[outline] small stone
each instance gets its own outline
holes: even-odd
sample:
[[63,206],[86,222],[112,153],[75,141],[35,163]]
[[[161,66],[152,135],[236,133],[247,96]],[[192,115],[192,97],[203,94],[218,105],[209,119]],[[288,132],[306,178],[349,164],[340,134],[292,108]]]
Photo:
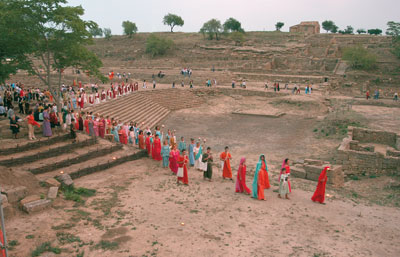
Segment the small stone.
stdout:
[[18,186],[20,187],[13,188],[5,192],[7,196],[8,200],[8,202],[12,203],[17,202],[21,199],[22,199],[27,195],[27,191],[26,187],[22,186]]
[[42,199],[36,201],[27,203],[23,205],[23,210],[27,212],[27,213],[31,213],[36,212],[43,210],[48,207],[51,206],[51,200],[46,199]]
[[41,199],[40,196],[36,195],[31,195],[26,197],[20,201],[20,205],[22,206],[28,203],[36,201]]
[[54,178],[49,178],[44,182],[50,187],[60,187],[61,185],[61,183]]
[[47,198],[52,199],[58,198],[57,197],[58,191],[58,187],[50,187],[48,193]]
[[73,181],[69,174],[63,174],[59,176],[58,177],[58,178],[61,182],[62,184],[67,186],[71,186],[73,185]]

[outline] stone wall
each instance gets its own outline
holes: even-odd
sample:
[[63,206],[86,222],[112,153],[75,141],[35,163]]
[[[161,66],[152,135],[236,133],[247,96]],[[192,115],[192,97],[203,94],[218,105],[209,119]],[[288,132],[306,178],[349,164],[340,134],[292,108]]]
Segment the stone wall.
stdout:
[[372,151],[373,147],[369,146],[360,146],[357,142],[385,144],[392,147],[398,147],[399,136],[392,132],[368,130],[369,129],[349,128],[349,133],[348,137],[344,138],[337,151],[335,158],[336,164],[341,165],[345,176],[349,176],[365,174],[374,174],[391,175],[400,173],[400,152],[389,148],[386,153],[386,157],[383,153]]
[[359,141],[361,143],[375,143],[387,145],[396,148],[397,144],[397,139],[398,137],[396,133],[390,132],[385,131],[373,130],[358,128],[352,128],[352,139],[355,140]]

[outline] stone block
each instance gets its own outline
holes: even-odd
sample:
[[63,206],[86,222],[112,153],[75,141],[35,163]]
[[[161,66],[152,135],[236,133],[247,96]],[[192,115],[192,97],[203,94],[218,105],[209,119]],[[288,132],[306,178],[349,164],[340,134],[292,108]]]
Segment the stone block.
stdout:
[[41,199],[40,196],[36,195],[31,195],[26,197],[20,201],[20,205],[22,206],[28,203],[36,201]]
[[291,176],[304,179],[306,178],[306,173],[304,169],[298,166],[294,166],[296,167],[291,167],[290,172],[291,170]]
[[50,187],[60,187],[61,185],[61,183],[54,178],[49,178],[44,182]]
[[42,199],[36,201],[27,203],[23,205],[23,210],[28,213],[30,214],[31,213],[41,211],[51,206],[51,200],[46,199]]
[[8,219],[14,216],[15,214],[15,210],[11,204],[7,203],[4,203],[2,204],[4,216],[7,220]]
[[53,199],[57,198],[58,190],[60,188],[56,187],[50,187],[48,193],[47,198],[49,199]]
[[[303,167],[305,170],[307,174],[308,177],[308,174],[315,174],[319,175],[325,166],[326,165],[322,166],[320,165],[321,166],[313,165],[304,165]],[[327,165],[326,166],[330,166],[331,165]]]
[[331,170],[328,174],[328,183],[333,185],[335,187],[343,187],[344,185],[344,175],[343,171],[342,166],[333,166],[329,169]]
[[313,165],[322,166],[324,163],[324,161],[320,160],[309,159],[305,159],[304,162],[305,164],[309,165]]
[[400,151],[396,151],[388,149],[387,148],[386,154],[387,156],[396,157],[400,157]]
[[27,191],[26,187],[22,186],[18,186],[20,187],[17,187],[10,189],[5,192],[7,196],[9,204],[10,203],[18,202],[21,198],[22,199],[27,195]]
[[58,178],[61,182],[63,185],[68,186],[72,186],[74,184],[72,179],[69,174],[63,174],[59,176],[58,177]]

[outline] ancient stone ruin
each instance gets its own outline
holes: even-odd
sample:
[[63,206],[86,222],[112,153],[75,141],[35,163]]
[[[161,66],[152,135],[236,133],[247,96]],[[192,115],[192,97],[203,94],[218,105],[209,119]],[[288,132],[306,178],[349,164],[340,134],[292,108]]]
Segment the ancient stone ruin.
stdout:
[[392,132],[349,127],[348,137],[344,138],[337,151],[336,159],[336,163],[343,166],[342,167],[345,176],[351,176],[364,174],[380,174],[389,175],[398,174],[400,171],[400,135]]
[[308,21],[304,22],[299,23],[301,24],[295,25],[290,27],[290,32],[298,32],[308,34],[319,34],[320,32],[320,26],[318,21]]

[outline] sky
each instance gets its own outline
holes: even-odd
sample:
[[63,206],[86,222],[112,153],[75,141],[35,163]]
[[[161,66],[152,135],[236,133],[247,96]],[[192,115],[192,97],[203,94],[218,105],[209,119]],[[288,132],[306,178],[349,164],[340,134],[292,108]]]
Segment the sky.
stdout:
[[340,29],[344,29],[347,25],[351,25],[355,30],[362,28],[366,29],[379,28],[385,31],[387,21],[393,21],[400,22],[400,0],[69,0],[68,4],[72,6],[82,5],[85,10],[83,19],[95,21],[101,28],[110,28],[113,35],[122,34],[122,22],[128,20],[136,23],[139,32],[152,32],[169,31],[169,27],[162,24],[162,19],[168,12],[181,16],[185,23],[183,27],[176,27],[173,31],[192,32],[198,32],[204,23],[214,17],[222,22],[231,17],[240,21],[245,31],[270,31],[275,29],[275,24],[279,21],[286,23],[281,31],[288,31],[290,26],[295,25],[303,21],[317,21],[321,23],[326,20],[333,20]]

